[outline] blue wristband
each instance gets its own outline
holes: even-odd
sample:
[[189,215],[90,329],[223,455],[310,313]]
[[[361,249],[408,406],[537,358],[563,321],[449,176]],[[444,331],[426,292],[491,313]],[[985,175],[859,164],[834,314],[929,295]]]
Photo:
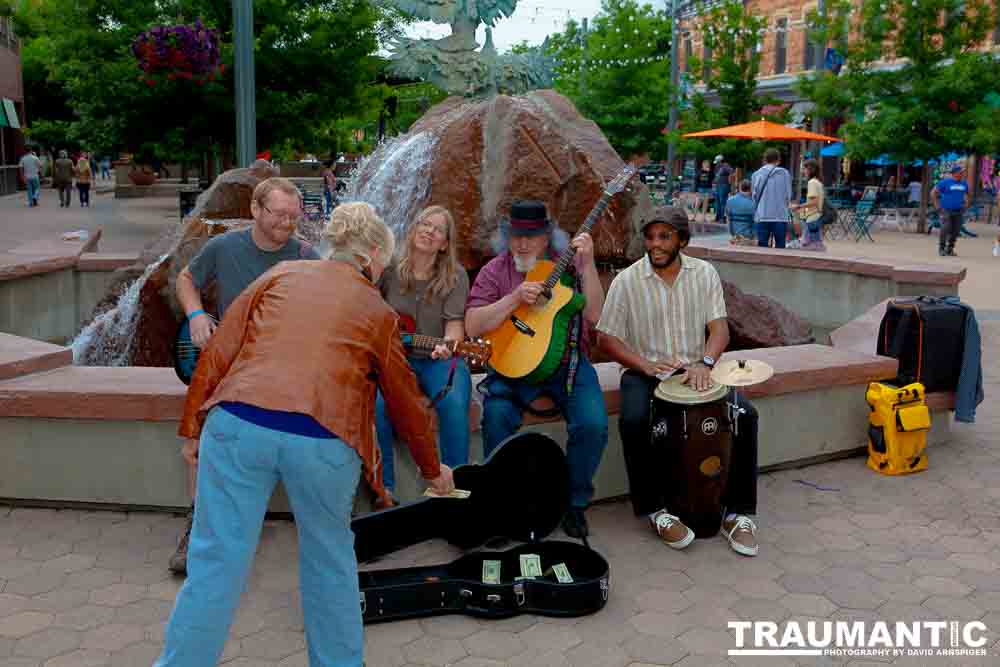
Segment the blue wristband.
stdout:
[[189,323],[192,319],[200,314],[208,314],[203,309],[199,309],[187,315],[187,320]]

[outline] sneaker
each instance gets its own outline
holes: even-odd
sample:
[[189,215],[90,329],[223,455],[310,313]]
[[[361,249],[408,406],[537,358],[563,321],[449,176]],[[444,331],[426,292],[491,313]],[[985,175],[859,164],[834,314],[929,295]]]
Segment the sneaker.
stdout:
[[655,513],[650,519],[653,528],[663,541],[670,547],[678,550],[687,547],[695,538],[694,532],[680,521],[678,517],[670,514],[664,509]]
[[583,538],[589,536],[589,528],[584,515],[584,508],[571,507],[564,516],[562,522],[562,527],[567,536],[577,539]]
[[738,515],[731,521],[724,521],[722,527],[732,549],[742,555],[755,557],[758,553],[759,547],[756,538],[756,526],[750,518],[744,515]]
[[168,569],[172,572],[179,575],[186,575],[187,571],[187,558],[189,542],[193,523],[193,511],[188,520],[183,534],[175,552],[170,558],[168,564]]
[[940,248],[939,249],[939,256],[945,257],[947,254],[946,250],[942,247]]
[[994,257],[1000,257],[1000,243],[995,243],[993,246],[992,253]]

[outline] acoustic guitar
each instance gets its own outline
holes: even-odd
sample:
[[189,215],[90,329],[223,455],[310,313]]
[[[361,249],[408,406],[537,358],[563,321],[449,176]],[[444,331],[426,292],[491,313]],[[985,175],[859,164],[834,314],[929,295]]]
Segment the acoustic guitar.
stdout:
[[[555,263],[548,260],[539,260],[525,278],[525,282],[542,282],[544,286],[543,294],[533,305],[521,304],[501,326],[485,337],[492,343],[493,353],[490,364],[494,370],[504,377],[536,383],[546,380],[560,366],[568,341],[568,332],[572,318],[584,309],[585,297],[573,289],[572,278],[566,271],[577,251],[570,245]],[[606,187],[602,196],[579,229],[578,234],[587,233],[602,216],[614,195],[622,191],[638,171],[629,164]]]
[[[490,341],[480,338],[470,338],[464,341],[456,341],[414,334],[403,331],[400,336],[406,349],[430,352],[438,345],[447,345],[454,355],[462,357],[471,365],[485,365],[493,354]],[[201,350],[192,342],[189,322],[185,317],[180,324],[174,343],[174,368],[177,376],[185,385],[189,385],[195,371]]]

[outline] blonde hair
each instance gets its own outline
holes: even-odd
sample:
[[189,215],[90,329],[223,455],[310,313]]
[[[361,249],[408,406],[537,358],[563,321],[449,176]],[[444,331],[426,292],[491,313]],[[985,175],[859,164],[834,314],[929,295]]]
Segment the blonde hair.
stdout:
[[356,261],[360,259],[363,267],[369,266],[373,258],[369,254],[373,247],[380,249],[380,254],[377,258],[383,266],[388,266],[395,248],[395,239],[392,232],[370,205],[364,202],[350,202],[338,206],[331,214],[330,219],[323,231],[323,237],[328,241],[330,248],[328,258]]
[[302,198],[301,193],[296,185],[289,179],[275,176],[266,179],[258,183],[253,192],[252,197],[252,201],[259,205],[263,205],[270,193],[276,190],[298,198],[301,204]]
[[441,215],[447,223],[447,246],[437,253],[432,265],[430,282],[423,296],[425,301],[429,301],[433,295],[443,299],[458,283],[458,272],[462,269],[457,259],[456,242],[456,228],[454,218],[448,209],[439,205],[434,205],[421,210],[409,227],[404,245],[400,254],[397,269],[400,285],[400,294],[406,294],[412,290],[416,280],[413,271],[411,253],[418,226],[432,216]]

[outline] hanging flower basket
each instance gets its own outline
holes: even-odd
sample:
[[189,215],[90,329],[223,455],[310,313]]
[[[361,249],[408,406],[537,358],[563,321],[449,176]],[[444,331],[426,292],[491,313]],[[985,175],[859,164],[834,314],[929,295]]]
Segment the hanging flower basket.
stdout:
[[193,25],[155,26],[139,34],[133,41],[131,49],[137,60],[137,64],[142,73],[138,78],[153,87],[159,80],[187,80],[203,85],[207,81],[211,81],[224,72],[224,64],[220,63],[219,39],[217,30],[205,27],[198,19]]

